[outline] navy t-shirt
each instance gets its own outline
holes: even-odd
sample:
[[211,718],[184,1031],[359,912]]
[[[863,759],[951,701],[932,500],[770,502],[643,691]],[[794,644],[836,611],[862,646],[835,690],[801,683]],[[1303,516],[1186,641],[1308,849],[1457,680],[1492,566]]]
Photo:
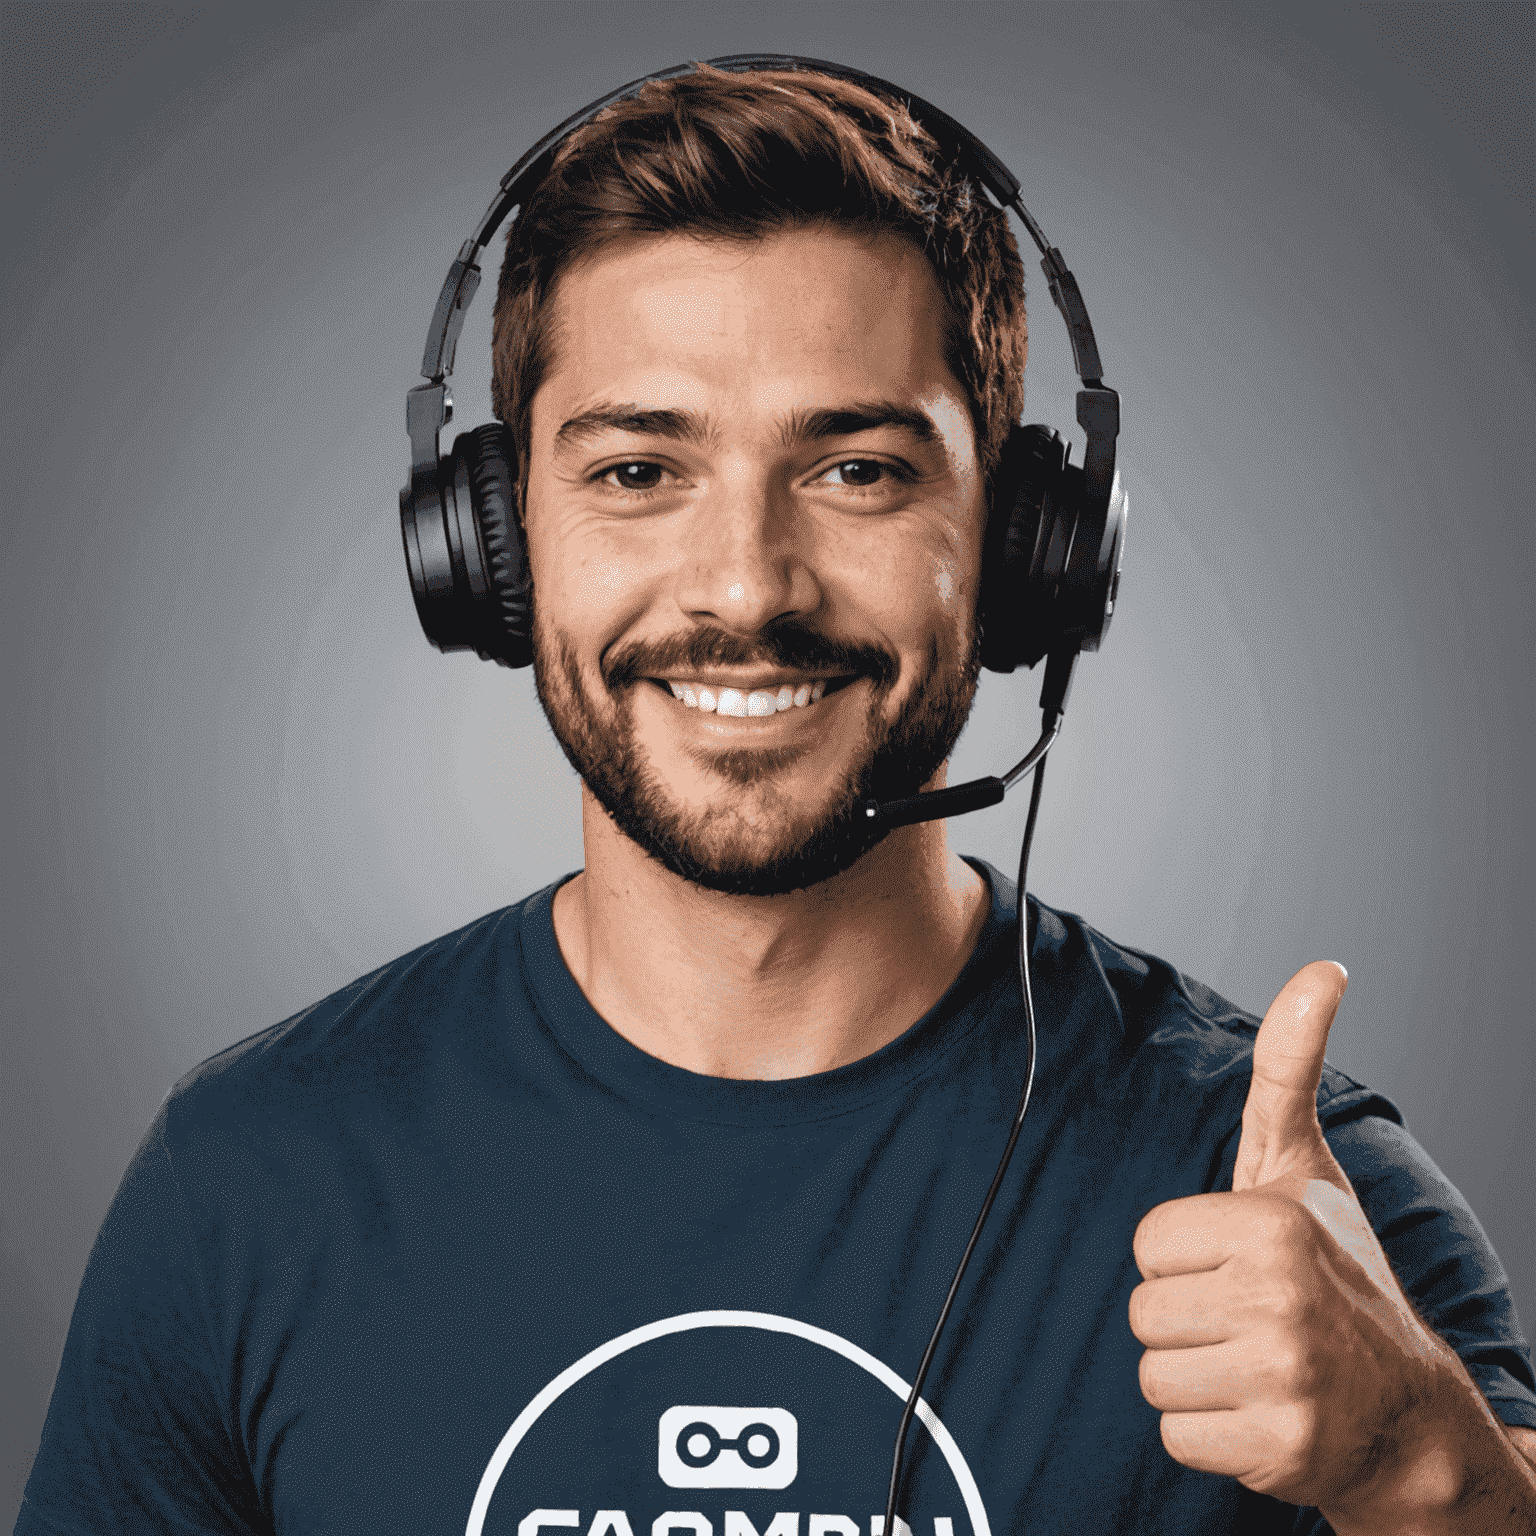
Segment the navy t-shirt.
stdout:
[[[128,1172],[91,1256],[18,1530],[25,1532],[573,1533],[586,1536],[876,1536],[900,1405],[1005,1139],[1025,1068],[1011,882],[975,860],[991,887],[991,909],[974,953],[939,1005],[881,1051],[834,1072],[760,1083],[697,1076],[641,1053],[593,1012],[561,959],[551,921],[553,887],[412,953],[197,1068],[169,1096]],[[1315,1531],[1321,1519],[1173,1462],[1137,1383],[1141,1348],[1127,1325],[1136,1223],[1157,1202],[1229,1186],[1257,1021],[1160,961],[1115,945],[1076,918],[1041,906],[1032,965],[1041,1028],[1038,1080],[1021,1142],[930,1377],[922,1426],[914,1426],[903,1509],[915,1536]],[[1329,1067],[1318,1097],[1323,1126],[1405,1286],[1508,1423],[1536,1426],[1531,1365],[1500,1266],[1473,1214],[1380,1097]]]

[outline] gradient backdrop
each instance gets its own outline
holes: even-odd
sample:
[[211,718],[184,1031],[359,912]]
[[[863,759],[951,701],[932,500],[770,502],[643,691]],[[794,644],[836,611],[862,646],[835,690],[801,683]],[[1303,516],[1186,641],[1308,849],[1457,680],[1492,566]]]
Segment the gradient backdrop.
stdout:
[[[1529,1323],[1536,1314],[1531,1177],[1532,721],[1532,96],[1536,11],[1528,5],[1241,10],[1174,5],[768,5],[6,6],[3,49],[6,176],[3,411],[7,430],[5,1030],[0,1106],[4,1316],[0,1520],[14,1519],[88,1246],[133,1147],[178,1074],[369,969],[580,864],[577,787],[537,708],[530,678],[429,648],[409,600],[394,503],[406,462],[403,407],[441,276],[508,164],[553,123],[621,81],[686,58],[763,48],[846,60],[911,86],[967,123],[1023,177],[1026,201],[1079,273],[1126,416],[1121,452],[1132,504],[1123,604],[1104,654],[1085,661],[1048,785],[1033,886],[1122,940],[1163,954],[1256,1012],[1305,960],[1337,956],[1353,976],[1331,1057],[1388,1094],[1483,1216]],[[986,676],[951,776],[999,771],[1034,738],[1036,678]],[[1072,424],[1066,339],[1032,263],[1036,323],[1027,418]],[[460,349],[459,424],[486,419],[489,301],[483,293]],[[1024,798],[952,825],[955,847],[1013,864]]]

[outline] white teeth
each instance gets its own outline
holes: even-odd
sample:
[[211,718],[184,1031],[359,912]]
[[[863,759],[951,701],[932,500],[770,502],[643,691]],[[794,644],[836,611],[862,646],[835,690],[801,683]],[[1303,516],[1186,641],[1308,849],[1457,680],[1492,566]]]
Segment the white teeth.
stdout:
[[803,708],[824,697],[827,681],[821,680],[796,687],[786,684],[777,690],[759,689],[748,692],[729,687],[716,689],[706,686],[693,687],[690,683],[668,680],[668,686],[675,697],[687,707],[734,717],[765,717],[793,708]]

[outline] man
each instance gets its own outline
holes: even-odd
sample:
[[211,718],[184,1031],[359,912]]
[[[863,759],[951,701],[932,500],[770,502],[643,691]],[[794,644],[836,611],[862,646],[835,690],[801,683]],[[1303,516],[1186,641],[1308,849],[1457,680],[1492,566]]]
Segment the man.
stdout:
[[[515,504],[535,592],[534,668],[546,715],[583,781],[584,871],[416,952],[202,1066],[173,1092],[129,1172],[91,1258],[20,1530],[578,1531],[590,1536],[851,1536],[876,1529],[895,1418],[1006,1133],[1025,1066],[1009,881],[948,851],[942,823],[870,831],[858,803],[938,785],[975,693],[986,507],[1003,440],[1022,408],[1022,268],[1003,220],[902,111],[844,82],[802,74],[723,77],[705,69],[621,103],[572,136],[512,232],[497,305],[495,403],[518,451]],[[903,1523],[924,1536],[990,1531],[1473,1531],[1536,1530],[1536,1389],[1501,1271],[1472,1215],[1379,1098],[1321,1062],[1343,972],[1311,964],[1282,991],[1261,1026],[1167,966],[1042,905],[1033,910],[1040,1081],[1014,1164],[936,1359],[901,1492]]]

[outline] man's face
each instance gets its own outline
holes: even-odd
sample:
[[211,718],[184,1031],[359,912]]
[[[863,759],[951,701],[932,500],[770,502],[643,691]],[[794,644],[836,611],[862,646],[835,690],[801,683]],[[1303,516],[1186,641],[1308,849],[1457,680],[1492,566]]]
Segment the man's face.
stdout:
[[945,761],[967,717],[977,682],[976,608],[984,498],[967,398],[943,359],[941,294],[925,258],[902,238],[818,227],[740,243],[703,242],[686,235],[638,237],[609,246],[563,273],[553,297],[552,365],[532,404],[525,522],[534,590],[534,662],[540,699],[566,754],[618,827],[680,877],[728,893],[781,894],[845,871],[876,842],[858,801],[916,793]]

